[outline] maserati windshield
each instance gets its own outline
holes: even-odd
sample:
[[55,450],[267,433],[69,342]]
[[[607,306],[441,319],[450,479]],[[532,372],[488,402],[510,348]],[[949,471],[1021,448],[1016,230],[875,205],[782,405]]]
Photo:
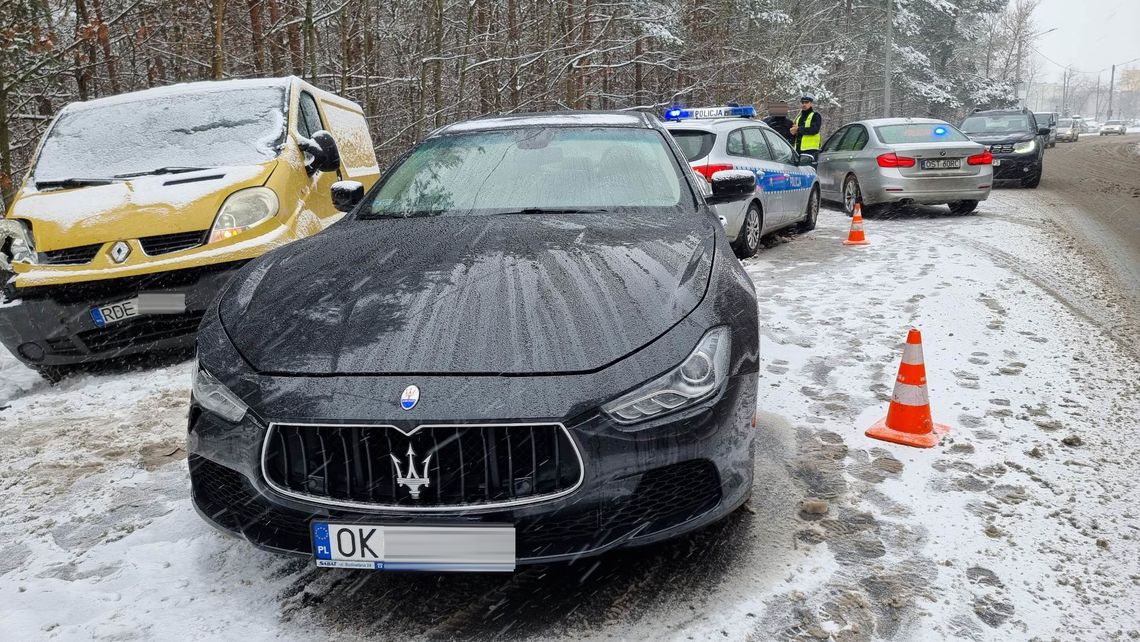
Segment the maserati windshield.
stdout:
[[595,127],[525,127],[447,135],[426,141],[386,178],[372,199],[361,208],[362,218],[446,215],[455,216],[516,213],[529,214],[609,211],[621,208],[655,209],[680,207],[684,202],[693,203],[691,195],[684,188],[680,168],[660,133],[645,129]]

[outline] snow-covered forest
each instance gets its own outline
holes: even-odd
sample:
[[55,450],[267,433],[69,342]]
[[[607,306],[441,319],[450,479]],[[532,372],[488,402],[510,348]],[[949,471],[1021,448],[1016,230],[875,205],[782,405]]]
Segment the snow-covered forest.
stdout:
[[[802,90],[815,93],[830,125],[882,112],[888,5],[886,0],[631,0],[424,0],[420,2],[365,0],[255,0],[191,2],[164,0],[1,0],[0,5],[0,186],[7,195],[19,184],[42,129],[65,103],[154,86],[195,80],[295,74],[360,102],[368,115],[382,162],[388,161],[437,125],[490,112],[571,108],[655,108],[678,101],[690,104],[795,99]],[[1011,82],[1025,73],[1035,0],[895,0],[893,4],[892,113],[951,118],[977,105],[1009,99]]]

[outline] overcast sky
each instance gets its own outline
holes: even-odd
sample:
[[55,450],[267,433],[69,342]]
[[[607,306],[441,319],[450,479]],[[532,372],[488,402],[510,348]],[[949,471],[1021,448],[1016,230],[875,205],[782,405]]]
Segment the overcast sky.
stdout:
[[[1072,0],[1042,0],[1035,14],[1038,32],[1053,28],[1057,30],[1039,37],[1035,45],[1038,51],[1058,64],[1041,59],[1040,68],[1047,82],[1060,81],[1063,65],[1071,64],[1076,70],[1096,72],[1113,64],[1140,57],[1140,0],[1085,0],[1079,3]],[[1140,61],[1134,61],[1129,67],[1140,68]],[[1108,82],[1108,72],[1104,71],[1104,82]]]

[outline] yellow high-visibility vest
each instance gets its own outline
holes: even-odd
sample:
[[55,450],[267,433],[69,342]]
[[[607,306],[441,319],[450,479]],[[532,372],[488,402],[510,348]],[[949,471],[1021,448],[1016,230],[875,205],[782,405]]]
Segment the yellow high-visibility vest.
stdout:
[[[819,150],[821,147],[822,137],[820,133],[814,134],[805,134],[800,136],[799,147],[797,151],[806,150]],[[807,115],[803,125],[804,128],[810,127],[815,115],[814,110]]]

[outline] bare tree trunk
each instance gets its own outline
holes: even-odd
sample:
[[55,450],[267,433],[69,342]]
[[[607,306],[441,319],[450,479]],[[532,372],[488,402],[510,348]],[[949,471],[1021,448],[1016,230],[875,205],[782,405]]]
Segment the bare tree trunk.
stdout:
[[254,69],[258,74],[263,74],[265,53],[264,48],[263,0],[248,0],[248,7],[251,35],[252,53]]
[[213,43],[212,70],[212,78],[215,80],[221,80],[224,76],[224,34],[225,0],[213,0]]

